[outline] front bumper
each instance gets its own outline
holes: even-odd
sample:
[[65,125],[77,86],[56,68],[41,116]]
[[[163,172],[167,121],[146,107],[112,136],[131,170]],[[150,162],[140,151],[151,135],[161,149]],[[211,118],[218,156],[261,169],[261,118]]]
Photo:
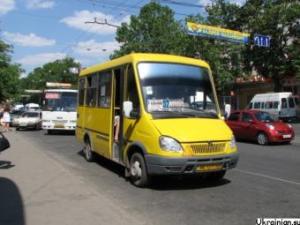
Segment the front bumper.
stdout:
[[222,155],[206,157],[192,157],[176,158],[172,158],[162,157],[154,155],[145,155],[145,159],[147,167],[148,173],[154,175],[189,174],[199,173],[214,172],[212,171],[199,171],[198,168],[204,165],[222,165],[222,168],[214,171],[227,170],[236,167],[239,157],[239,153],[233,153],[235,154]]

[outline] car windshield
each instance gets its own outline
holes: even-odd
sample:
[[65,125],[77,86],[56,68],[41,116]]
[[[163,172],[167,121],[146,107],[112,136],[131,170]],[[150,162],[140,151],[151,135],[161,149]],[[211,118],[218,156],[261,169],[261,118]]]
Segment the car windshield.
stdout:
[[45,94],[45,103],[43,109],[46,111],[68,111],[66,112],[76,111],[77,99],[77,93],[73,92],[48,92],[46,93]]
[[256,119],[262,122],[274,122],[274,120],[272,116],[270,116],[272,115],[266,112],[256,112],[255,115]]
[[23,114],[22,117],[25,118],[34,118],[39,117],[39,113],[31,112],[27,112]]
[[153,115],[154,118],[192,117],[217,118],[217,114],[218,112],[212,85],[209,75],[208,69],[197,66],[186,65],[182,64],[160,63],[140,63],[138,66],[145,106],[146,110]]

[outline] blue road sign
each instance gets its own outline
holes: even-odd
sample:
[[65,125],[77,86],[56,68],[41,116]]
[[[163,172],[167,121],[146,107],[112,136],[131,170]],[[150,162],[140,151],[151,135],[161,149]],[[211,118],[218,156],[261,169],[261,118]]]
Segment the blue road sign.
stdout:
[[270,38],[271,40],[270,36],[259,35],[255,35],[254,38],[254,42],[256,46],[263,47],[270,47]]

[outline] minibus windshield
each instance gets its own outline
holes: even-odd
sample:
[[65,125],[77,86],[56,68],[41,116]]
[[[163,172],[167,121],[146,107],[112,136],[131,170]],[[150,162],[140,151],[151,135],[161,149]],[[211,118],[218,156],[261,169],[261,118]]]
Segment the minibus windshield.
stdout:
[[208,69],[196,66],[182,64],[164,63],[150,63],[139,63],[138,68],[146,110],[153,115],[154,118],[192,117],[213,118],[217,118],[217,109],[211,81],[210,81]]
[[45,111],[64,111],[69,112],[76,111],[77,97],[77,93],[71,92],[47,92],[45,96],[45,103],[44,107],[43,107]]

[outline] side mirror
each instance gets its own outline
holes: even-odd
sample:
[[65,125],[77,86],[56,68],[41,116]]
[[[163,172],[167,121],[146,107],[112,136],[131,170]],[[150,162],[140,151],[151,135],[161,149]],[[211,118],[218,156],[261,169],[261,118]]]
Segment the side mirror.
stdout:
[[133,105],[131,101],[124,101],[123,104],[123,111],[126,118],[127,116],[127,118],[131,117],[130,114],[131,113],[133,109]]
[[10,147],[9,141],[6,139],[2,133],[0,133],[0,152],[5,150]]

